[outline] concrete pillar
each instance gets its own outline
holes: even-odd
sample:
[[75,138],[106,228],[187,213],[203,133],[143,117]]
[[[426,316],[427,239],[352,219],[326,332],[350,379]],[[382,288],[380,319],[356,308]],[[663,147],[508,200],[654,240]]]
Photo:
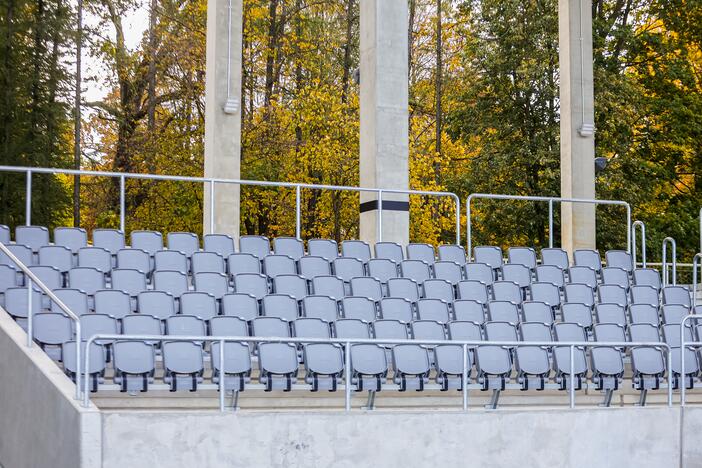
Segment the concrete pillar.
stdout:
[[[561,197],[595,199],[594,136],[594,109],[591,0],[559,0],[560,119],[561,149]],[[595,206],[590,204],[579,204],[563,203],[561,209],[561,232],[563,248],[570,252],[579,248],[595,248]]]
[[[409,183],[408,150],[408,7],[407,0],[360,0],[360,186],[397,189],[407,189]],[[383,194],[382,240],[406,244],[409,240],[409,209],[408,196]],[[376,194],[361,194],[360,238],[372,243],[378,241],[377,228],[378,201]]]
[[[241,129],[241,110],[242,18],[243,9],[242,0],[208,0],[206,57],[205,124],[204,172],[206,177],[240,179]],[[239,232],[239,186],[228,184],[216,184],[214,200],[214,232],[228,234],[238,238]],[[210,190],[206,185],[204,201],[204,220],[203,229],[205,233],[211,232],[210,213]],[[228,34],[231,27],[231,44]]]

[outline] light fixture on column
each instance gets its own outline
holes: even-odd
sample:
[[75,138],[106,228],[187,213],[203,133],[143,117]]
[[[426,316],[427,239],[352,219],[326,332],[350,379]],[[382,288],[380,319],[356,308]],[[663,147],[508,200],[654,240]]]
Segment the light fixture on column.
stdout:
[[231,74],[232,58],[232,0],[228,0],[228,38],[227,47],[228,51],[227,70],[227,98],[223,106],[223,112],[227,114],[236,114],[239,110],[240,104],[239,99],[232,95],[231,90],[231,85],[232,78]]

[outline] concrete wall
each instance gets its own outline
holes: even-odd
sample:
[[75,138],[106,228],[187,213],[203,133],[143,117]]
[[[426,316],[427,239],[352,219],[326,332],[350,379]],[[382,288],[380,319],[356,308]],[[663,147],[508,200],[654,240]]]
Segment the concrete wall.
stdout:
[[39,347],[26,348],[26,333],[0,308],[0,466],[7,468],[62,468],[101,467],[101,424],[99,412],[94,408],[84,409],[73,399],[75,388],[72,383]]

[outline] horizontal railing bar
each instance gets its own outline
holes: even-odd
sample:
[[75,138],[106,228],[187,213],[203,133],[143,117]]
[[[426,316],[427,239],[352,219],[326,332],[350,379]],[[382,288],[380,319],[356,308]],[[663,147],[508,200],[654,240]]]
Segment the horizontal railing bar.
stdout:
[[536,201],[549,201],[575,203],[604,204],[614,205],[629,206],[629,203],[621,200],[595,199],[572,198],[560,197],[536,196],[510,195],[480,193],[474,193],[469,195],[468,199],[471,200],[475,198],[498,199],[513,200]]

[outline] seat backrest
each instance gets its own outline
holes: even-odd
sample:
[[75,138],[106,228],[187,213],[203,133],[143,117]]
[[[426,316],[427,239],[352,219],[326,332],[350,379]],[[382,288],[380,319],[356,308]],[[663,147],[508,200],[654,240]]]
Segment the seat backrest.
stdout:
[[382,299],[382,286],[380,282],[377,278],[369,277],[358,277],[350,279],[351,295],[366,297],[376,302]]
[[479,263],[484,263],[490,266],[494,270],[499,269],[503,263],[503,259],[502,248],[495,246],[476,246],[474,249],[474,262]]
[[263,257],[263,270],[266,275],[271,278],[281,275],[297,275],[297,267],[294,259],[285,255],[274,254]]
[[304,358],[306,369],[313,374],[330,375],[335,375],[339,376],[343,373],[344,365],[344,359],[342,349],[340,346],[328,343],[311,343],[304,346]]
[[302,299],[302,307],[304,316],[310,318],[318,318],[328,322],[333,322],[339,318],[338,311],[338,305],[336,300],[328,296],[309,295]]
[[536,267],[536,254],[534,249],[529,247],[510,247],[508,250],[508,262],[511,264],[517,264],[522,265],[526,267],[532,272]]
[[447,281],[453,285],[455,285],[463,279],[461,266],[459,264],[449,261],[439,261],[434,264],[434,275],[436,279],[441,279]]
[[487,285],[491,285],[494,281],[494,274],[489,264],[483,263],[466,263],[464,267],[466,279],[469,280],[473,280],[482,282]]
[[233,282],[234,292],[249,294],[253,295],[256,299],[261,300],[269,291],[267,278],[264,275],[255,273],[240,273],[233,276]]
[[54,244],[64,246],[70,249],[74,255],[77,253],[79,249],[87,246],[87,233],[85,229],[73,227],[58,227],[54,229]]
[[448,323],[451,319],[449,311],[448,303],[440,299],[420,299],[417,303],[417,311],[419,319],[423,321],[428,320],[438,322],[443,324]]
[[93,247],[100,247],[109,251],[112,255],[116,255],[118,250],[125,248],[125,237],[122,231],[114,229],[96,229],[92,231]]
[[251,321],[252,327],[252,332],[253,336],[264,337],[290,337],[290,328],[288,322],[278,317],[256,317]]
[[391,278],[388,282],[388,297],[398,297],[405,298],[412,302],[416,302],[419,298],[419,289],[417,284],[414,280],[407,278]]
[[596,271],[596,272],[600,272],[602,267],[602,260],[600,254],[597,250],[585,249],[578,249],[573,252],[573,258],[575,266],[585,266],[590,268]]
[[528,287],[532,283],[531,271],[529,268],[521,264],[504,264],[502,267],[502,280],[509,281],[516,283],[519,287],[524,288]]
[[163,249],[163,237],[161,233],[157,231],[137,230],[139,231],[132,231],[130,237],[130,247],[143,250],[152,256],[158,251]]
[[[666,324],[661,327],[662,329],[664,341],[670,346],[678,349],[681,345],[680,324]],[[685,339],[686,343],[692,342],[694,341],[692,328],[686,325],[685,330]]]
[[617,284],[602,284],[598,286],[598,292],[599,302],[604,303],[613,303],[625,306],[628,304],[628,295],[625,288]]
[[541,250],[541,265],[547,265],[556,266],[563,271],[569,268],[569,260],[568,255],[566,251],[560,248],[545,248]]
[[236,253],[230,254],[227,260],[227,270],[230,275],[235,276],[242,273],[261,273],[261,262],[259,258],[250,253],[240,252],[242,253]]
[[[30,266],[34,263],[32,250],[28,246],[17,244],[10,244],[6,245],[7,249],[22,263],[26,266]],[[16,264],[3,252],[0,252],[0,264],[7,265],[16,268]]]
[[137,308],[140,314],[150,315],[162,319],[172,316],[176,314],[175,301],[173,296],[167,292],[163,291],[154,291],[150,290],[139,293],[137,299]]
[[[58,289],[62,287],[63,283],[61,274],[59,270],[52,266],[30,266],[29,269],[44,285],[50,289]],[[15,286],[15,284],[11,284],[11,286]]]
[[350,296],[342,299],[341,304],[344,318],[351,319],[359,319],[371,323],[376,319],[376,309],[375,302],[367,297],[359,296]]
[[630,338],[632,342],[661,342],[660,333],[658,327],[653,325],[649,323],[636,323],[628,326]]
[[205,292],[200,292],[190,291],[181,295],[180,302],[180,313],[182,314],[195,316],[204,320],[208,320],[217,315],[218,312],[215,297]]
[[196,291],[210,294],[219,300],[220,299],[229,292],[228,282],[228,278],[224,273],[210,272],[202,272],[194,274],[194,284]]
[[468,321],[482,324],[485,320],[485,309],[483,304],[474,300],[464,299],[454,301],[453,306],[455,319],[458,321]]
[[605,253],[606,261],[608,267],[613,267],[620,268],[624,270],[628,273],[632,272],[634,268],[631,254],[629,252],[622,250],[610,250]]
[[452,303],[454,299],[454,289],[451,283],[442,279],[427,279],[422,284],[423,296],[428,299],[440,299],[448,303]]
[[[28,318],[28,303],[27,305],[28,295],[27,288],[23,287],[12,287],[5,290],[4,295],[4,301],[3,308],[12,316],[18,318]],[[40,291],[33,289],[32,292],[32,315],[36,315],[42,311],[42,296]],[[86,300],[86,310],[87,308],[87,298]]]
[[309,280],[317,276],[327,276],[331,275],[331,265],[329,261],[322,257],[318,256],[304,256],[298,260],[300,275],[306,279]]
[[557,266],[553,265],[540,265],[536,267],[536,281],[544,283],[551,283],[559,288],[563,288],[565,283],[565,279],[564,270]]
[[154,265],[156,271],[176,271],[184,274],[188,272],[187,256],[182,252],[175,250],[161,250],[154,253]]
[[383,375],[387,372],[388,368],[387,358],[385,350],[381,347],[375,344],[355,344],[351,346],[351,365],[354,372],[364,375]]
[[401,262],[400,266],[401,276],[404,278],[409,278],[420,284],[426,280],[431,278],[431,272],[428,264],[421,260],[406,260]]
[[490,299],[490,298],[486,284],[477,280],[464,280],[459,282],[457,286],[458,296],[460,299],[477,301],[482,304],[486,304]]
[[209,332],[210,336],[249,336],[248,327],[246,321],[238,317],[230,316],[217,316],[210,319],[209,324],[210,322]]
[[136,374],[144,374],[152,373],[155,368],[155,354],[153,346],[142,341],[118,341],[113,345],[114,355],[114,365],[115,369],[123,373]]
[[82,339],[86,340],[97,334],[118,334],[119,332],[118,322],[116,318],[108,315],[95,313],[96,314],[86,314],[81,316],[80,319]]
[[[662,316],[664,324],[680,324],[685,316],[689,315],[691,312],[689,308],[685,306],[677,304],[667,304],[662,307]],[[689,321],[686,323],[690,323]]]
[[598,323],[613,323],[625,326],[627,322],[626,319],[625,307],[616,303],[600,303],[595,306],[595,314]]
[[112,269],[112,255],[108,250],[98,247],[83,247],[78,250],[78,266],[83,267],[89,267],[94,268],[104,273],[109,273]]
[[467,264],[467,259],[465,250],[462,246],[454,244],[449,244],[445,245],[438,245],[438,257],[440,261],[447,261],[456,263],[460,266]]
[[616,323],[604,323],[600,324],[596,324],[593,328],[595,341],[600,342],[622,342],[626,341],[626,338],[624,326]]
[[522,301],[522,292],[519,285],[517,283],[510,281],[496,281],[492,286],[494,299],[500,301],[510,301],[520,305]]
[[289,295],[293,297],[297,300],[302,300],[308,293],[308,288],[307,281],[302,277],[298,275],[279,275],[273,279],[273,288],[276,293]]
[[168,335],[179,336],[202,336],[206,334],[206,326],[205,321],[198,317],[190,315],[175,315],[170,317],[166,318],[165,322],[166,328],[166,332]]
[[15,243],[27,246],[34,252],[38,252],[39,248],[46,245],[49,245],[49,232],[47,228],[43,226],[24,226],[20,225],[15,228]]
[[409,300],[399,297],[394,298],[383,298],[380,302],[380,309],[382,318],[386,320],[395,320],[407,323],[411,322],[413,319],[412,304]]
[[345,257],[341,257],[333,260],[332,265],[335,276],[336,276],[344,280],[345,282],[349,282],[352,278],[364,276],[364,269],[363,262],[357,258]]
[[132,297],[136,297],[140,292],[147,289],[146,276],[144,272],[133,269],[116,269],[111,272],[112,289],[122,290]]
[[557,341],[565,341],[580,342],[587,341],[584,327],[580,323],[566,322],[561,322],[559,323],[555,323],[553,327],[554,335]]
[[262,297],[262,307],[263,315],[267,317],[278,317],[288,321],[292,321],[298,318],[298,305],[296,299],[291,296],[284,294],[270,294]]
[[551,330],[550,326],[545,323],[539,322],[524,322],[519,325],[519,329],[521,340],[529,342],[547,342],[552,341]]
[[278,237],[273,240],[274,253],[280,255],[285,255],[292,258],[293,260],[298,261],[305,255],[304,246],[303,242],[299,239],[292,237]]
[[[65,305],[76,315],[81,315],[89,313],[88,301],[87,294],[83,291],[76,289],[58,289],[53,291],[53,292],[58,298]],[[62,309],[54,302],[52,300],[50,308],[53,313],[63,313]]]
[[310,239],[308,242],[308,254],[312,256],[318,256],[324,258],[328,261],[331,261],[339,256],[339,249],[336,241],[328,239]]
[[518,307],[515,303],[508,301],[499,301],[489,301],[487,307],[489,320],[494,321],[507,322],[515,324],[519,323],[519,311]]
[[659,292],[661,288],[661,279],[658,270],[650,268],[643,268],[641,269],[635,269],[633,272],[633,280],[635,285],[645,285],[650,286],[654,288]]
[[483,326],[486,340],[493,341],[517,341],[517,330],[515,324],[507,322],[492,322],[488,321]]
[[417,320],[411,323],[412,337],[417,340],[426,340],[430,341],[445,340],[446,336],[444,325],[438,322],[431,320]]
[[430,369],[430,363],[427,349],[421,346],[408,344],[394,346],[392,350],[393,364],[395,371],[402,374],[415,375],[427,374]]
[[548,324],[549,326],[554,322],[554,318],[551,306],[545,302],[533,301],[526,301],[522,303],[522,311],[525,322],[536,322]]
[[511,363],[509,350],[503,347],[487,345],[482,345],[477,348],[475,355],[476,367],[480,373],[491,375],[502,375],[510,373],[512,368]]
[[608,266],[602,269],[602,284],[614,284],[618,285],[622,287],[628,291],[630,287],[630,281],[629,274],[624,270],[620,268]]
[[658,307],[650,304],[631,304],[629,307],[629,314],[631,323],[644,323],[651,324],[658,327],[659,319]]
[[150,315],[140,314],[132,314],[125,316],[122,320],[122,331],[124,335],[162,335],[161,321],[156,317]]
[[631,298],[633,304],[649,304],[653,306],[658,307],[660,300],[659,295],[659,291],[652,286],[644,285],[637,285],[631,287]]
[[452,321],[454,322],[449,322],[447,326],[449,339],[453,340],[468,341],[482,341],[482,331],[481,326],[477,323],[469,321]]
[[6,245],[10,243],[11,241],[11,233],[10,228],[6,225],[0,224],[0,243],[2,243]]
[[104,289],[96,292],[94,296],[95,308],[95,312],[98,314],[103,314],[111,316],[115,318],[120,319],[131,312],[131,303],[129,294],[123,291],[115,289]]
[[[61,246],[44,246],[39,249],[38,258],[39,256],[39,265],[50,266],[57,268],[60,272],[65,273],[69,271],[73,266],[73,256],[71,252],[67,247]],[[17,257],[18,259],[28,266],[32,265],[31,258],[31,251],[27,250],[28,258]],[[13,262],[5,262],[9,265],[14,267]],[[14,249],[11,249],[16,256]],[[9,247],[17,247],[15,245]]]
[[366,262],[371,259],[371,255],[370,246],[366,242],[358,240],[346,240],[341,242],[341,252],[343,257],[347,257],[356,258],[362,262]]
[[335,336],[340,339],[366,339],[370,337],[369,323],[356,319],[339,319],[334,324]]
[[569,278],[569,283],[574,283],[587,284],[590,288],[594,288],[598,285],[597,276],[597,271],[588,266],[572,266],[569,270],[568,274]]
[[592,310],[590,306],[582,303],[564,303],[561,307],[562,316],[564,321],[578,323],[584,327],[588,328],[592,326]]
[[296,374],[298,370],[298,359],[296,347],[293,345],[285,343],[261,343],[259,346],[259,366],[263,372],[268,372],[272,374]]
[[205,234],[203,240],[204,251],[218,254],[225,259],[230,255],[235,252],[235,246],[233,238],[225,234]]
[[181,252],[189,258],[196,252],[200,251],[200,243],[199,238],[196,234],[189,232],[169,232],[167,236],[168,249]]
[[226,316],[235,316],[247,321],[253,319],[259,315],[259,307],[257,299],[253,295],[242,293],[231,293],[222,297],[221,302],[221,306],[222,314]]
[[200,373],[204,370],[203,353],[202,345],[198,343],[186,341],[175,341],[171,342],[164,342],[162,351],[163,355],[163,363],[165,370],[179,374],[187,374]]
[[[90,361],[89,374],[100,374],[105,370],[106,364],[106,354],[104,346],[96,343],[92,342],[89,349]],[[76,370],[76,341],[69,341],[62,344],[61,356],[63,363],[64,369],[68,372],[75,374],[79,372],[83,373],[84,369]],[[83,346],[80,352],[84,352],[85,346]]]
[[402,247],[398,244],[394,242],[377,242],[374,247],[376,259],[387,259],[392,261],[396,263],[401,263],[404,259],[404,253]]
[[271,253],[270,242],[268,238],[264,236],[247,235],[245,236],[241,236],[239,240],[239,252],[251,254],[260,259],[262,259]]
[[690,292],[687,287],[683,286],[667,286],[663,288],[662,293],[663,304],[667,305],[670,304],[676,304],[683,305],[689,308],[691,307],[691,303]]
[[407,257],[410,260],[418,260],[423,262],[429,265],[433,265],[436,260],[436,255],[433,246],[429,244],[423,243],[411,243],[406,245]]
[[13,268],[8,265],[4,265],[0,264],[0,293],[2,293],[9,288],[16,287],[18,286],[18,282],[17,271]]
[[300,338],[329,339],[331,335],[329,323],[317,318],[298,318],[293,323],[294,336]]
[[406,323],[397,320],[385,319],[377,320],[373,323],[374,335],[376,339],[383,340],[405,340],[409,338],[408,331]]
[[337,300],[341,300],[345,296],[343,280],[334,276],[319,276],[312,279],[312,287],[314,295],[325,295],[333,298]]
[[188,278],[184,272],[176,271],[155,271],[153,275],[154,281],[154,289],[156,290],[165,291],[173,295],[177,300],[184,293],[188,291]]
[[581,303],[591,307],[595,304],[593,289],[586,284],[577,283],[565,284],[565,301],[573,303]]
[[141,271],[142,273],[149,274],[151,270],[151,266],[148,252],[135,248],[130,248],[128,249],[121,249],[116,252],[117,266],[120,269],[129,269]]
[[378,258],[369,260],[368,265],[369,275],[378,279],[383,283],[386,283],[391,278],[399,277],[397,264],[391,260],[387,259],[376,259]]

